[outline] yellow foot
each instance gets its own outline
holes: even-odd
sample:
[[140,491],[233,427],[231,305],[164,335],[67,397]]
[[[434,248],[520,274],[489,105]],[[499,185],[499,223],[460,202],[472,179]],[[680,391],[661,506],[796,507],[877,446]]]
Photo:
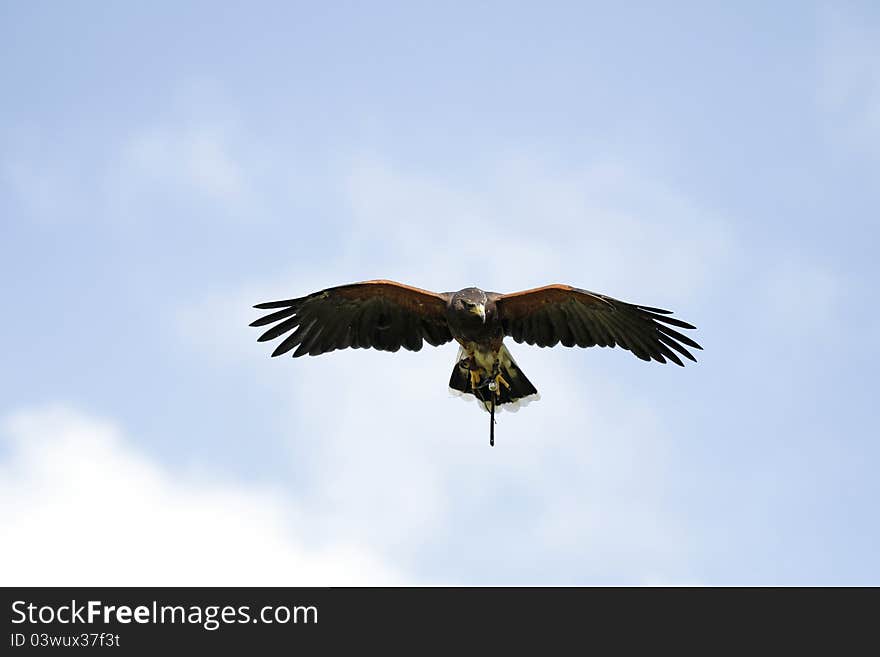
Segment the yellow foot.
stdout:
[[471,387],[472,390],[476,391],[479,385],[480,381],[480,376],[478,371],[471,369],[469,372],[470,375]]

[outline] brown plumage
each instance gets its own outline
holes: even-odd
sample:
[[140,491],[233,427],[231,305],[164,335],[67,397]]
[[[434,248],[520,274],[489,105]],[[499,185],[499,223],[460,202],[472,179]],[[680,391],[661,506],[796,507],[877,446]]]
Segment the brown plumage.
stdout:
[[505,337],[537,346],[622,347],[642,359],[684,366],[681,357],[696,361],[688,348],[701,349],[700,345],[674,328],[695,329],[692,325],[669,316],[671,311],[627,303],[607,296],[561,284],[551,285],[505,295],[469,287],[454,293],[436,293],[386,280],[377,280],[329,288],[304,297],[258,304],[254,308],[275,310],[251,323],[254,328],[274,324],[257,339],[262,342],[286,335],[271,354],[277,356],[293,351],[293,357],[321,354],[344,348],[373,348],[384,351],[420,350],[424,342],[435,347],[455,339],[461,347],[450,381],[451,389],[477,397],[494,416],[495,405],[516,404],[538,394],[536,389],[521,372],[503,343]]

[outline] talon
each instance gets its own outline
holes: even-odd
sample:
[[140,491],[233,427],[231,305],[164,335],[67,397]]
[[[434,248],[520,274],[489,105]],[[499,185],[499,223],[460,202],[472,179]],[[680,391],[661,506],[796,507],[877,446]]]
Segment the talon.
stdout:
[[471,385],[472,390],[476,391],[479,386],[479,372],[473,370],[469,370]]
[[507,389],[510,389],[510,385],[503,376],[499,373],[496,377],[496,382],[501,384],[505,386]]

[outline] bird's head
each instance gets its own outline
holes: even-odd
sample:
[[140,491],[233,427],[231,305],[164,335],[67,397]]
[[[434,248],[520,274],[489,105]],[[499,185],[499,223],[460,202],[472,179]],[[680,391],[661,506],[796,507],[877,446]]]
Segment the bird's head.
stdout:
[[452,303],[456,311],[463,313],[469,313],[480,317],[481,320],[484,324],[486,320],[486,309],[487,297],[484,291],[477,288],[466,288],[456,293],[453,297]]

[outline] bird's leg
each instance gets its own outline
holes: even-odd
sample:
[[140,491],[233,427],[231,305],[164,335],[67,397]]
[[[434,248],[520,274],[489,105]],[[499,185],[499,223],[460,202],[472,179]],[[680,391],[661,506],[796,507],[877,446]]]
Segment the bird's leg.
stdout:
[[468,354],[458,362],[458,366],[468,371],[471,389],[475,395],[479,385],[479,372],[475,371],[471,366],[471,358]]
[[479,384],[480,380],[480,375],[479,370],[469,369],[471,387],[474,392],[481,386]]

